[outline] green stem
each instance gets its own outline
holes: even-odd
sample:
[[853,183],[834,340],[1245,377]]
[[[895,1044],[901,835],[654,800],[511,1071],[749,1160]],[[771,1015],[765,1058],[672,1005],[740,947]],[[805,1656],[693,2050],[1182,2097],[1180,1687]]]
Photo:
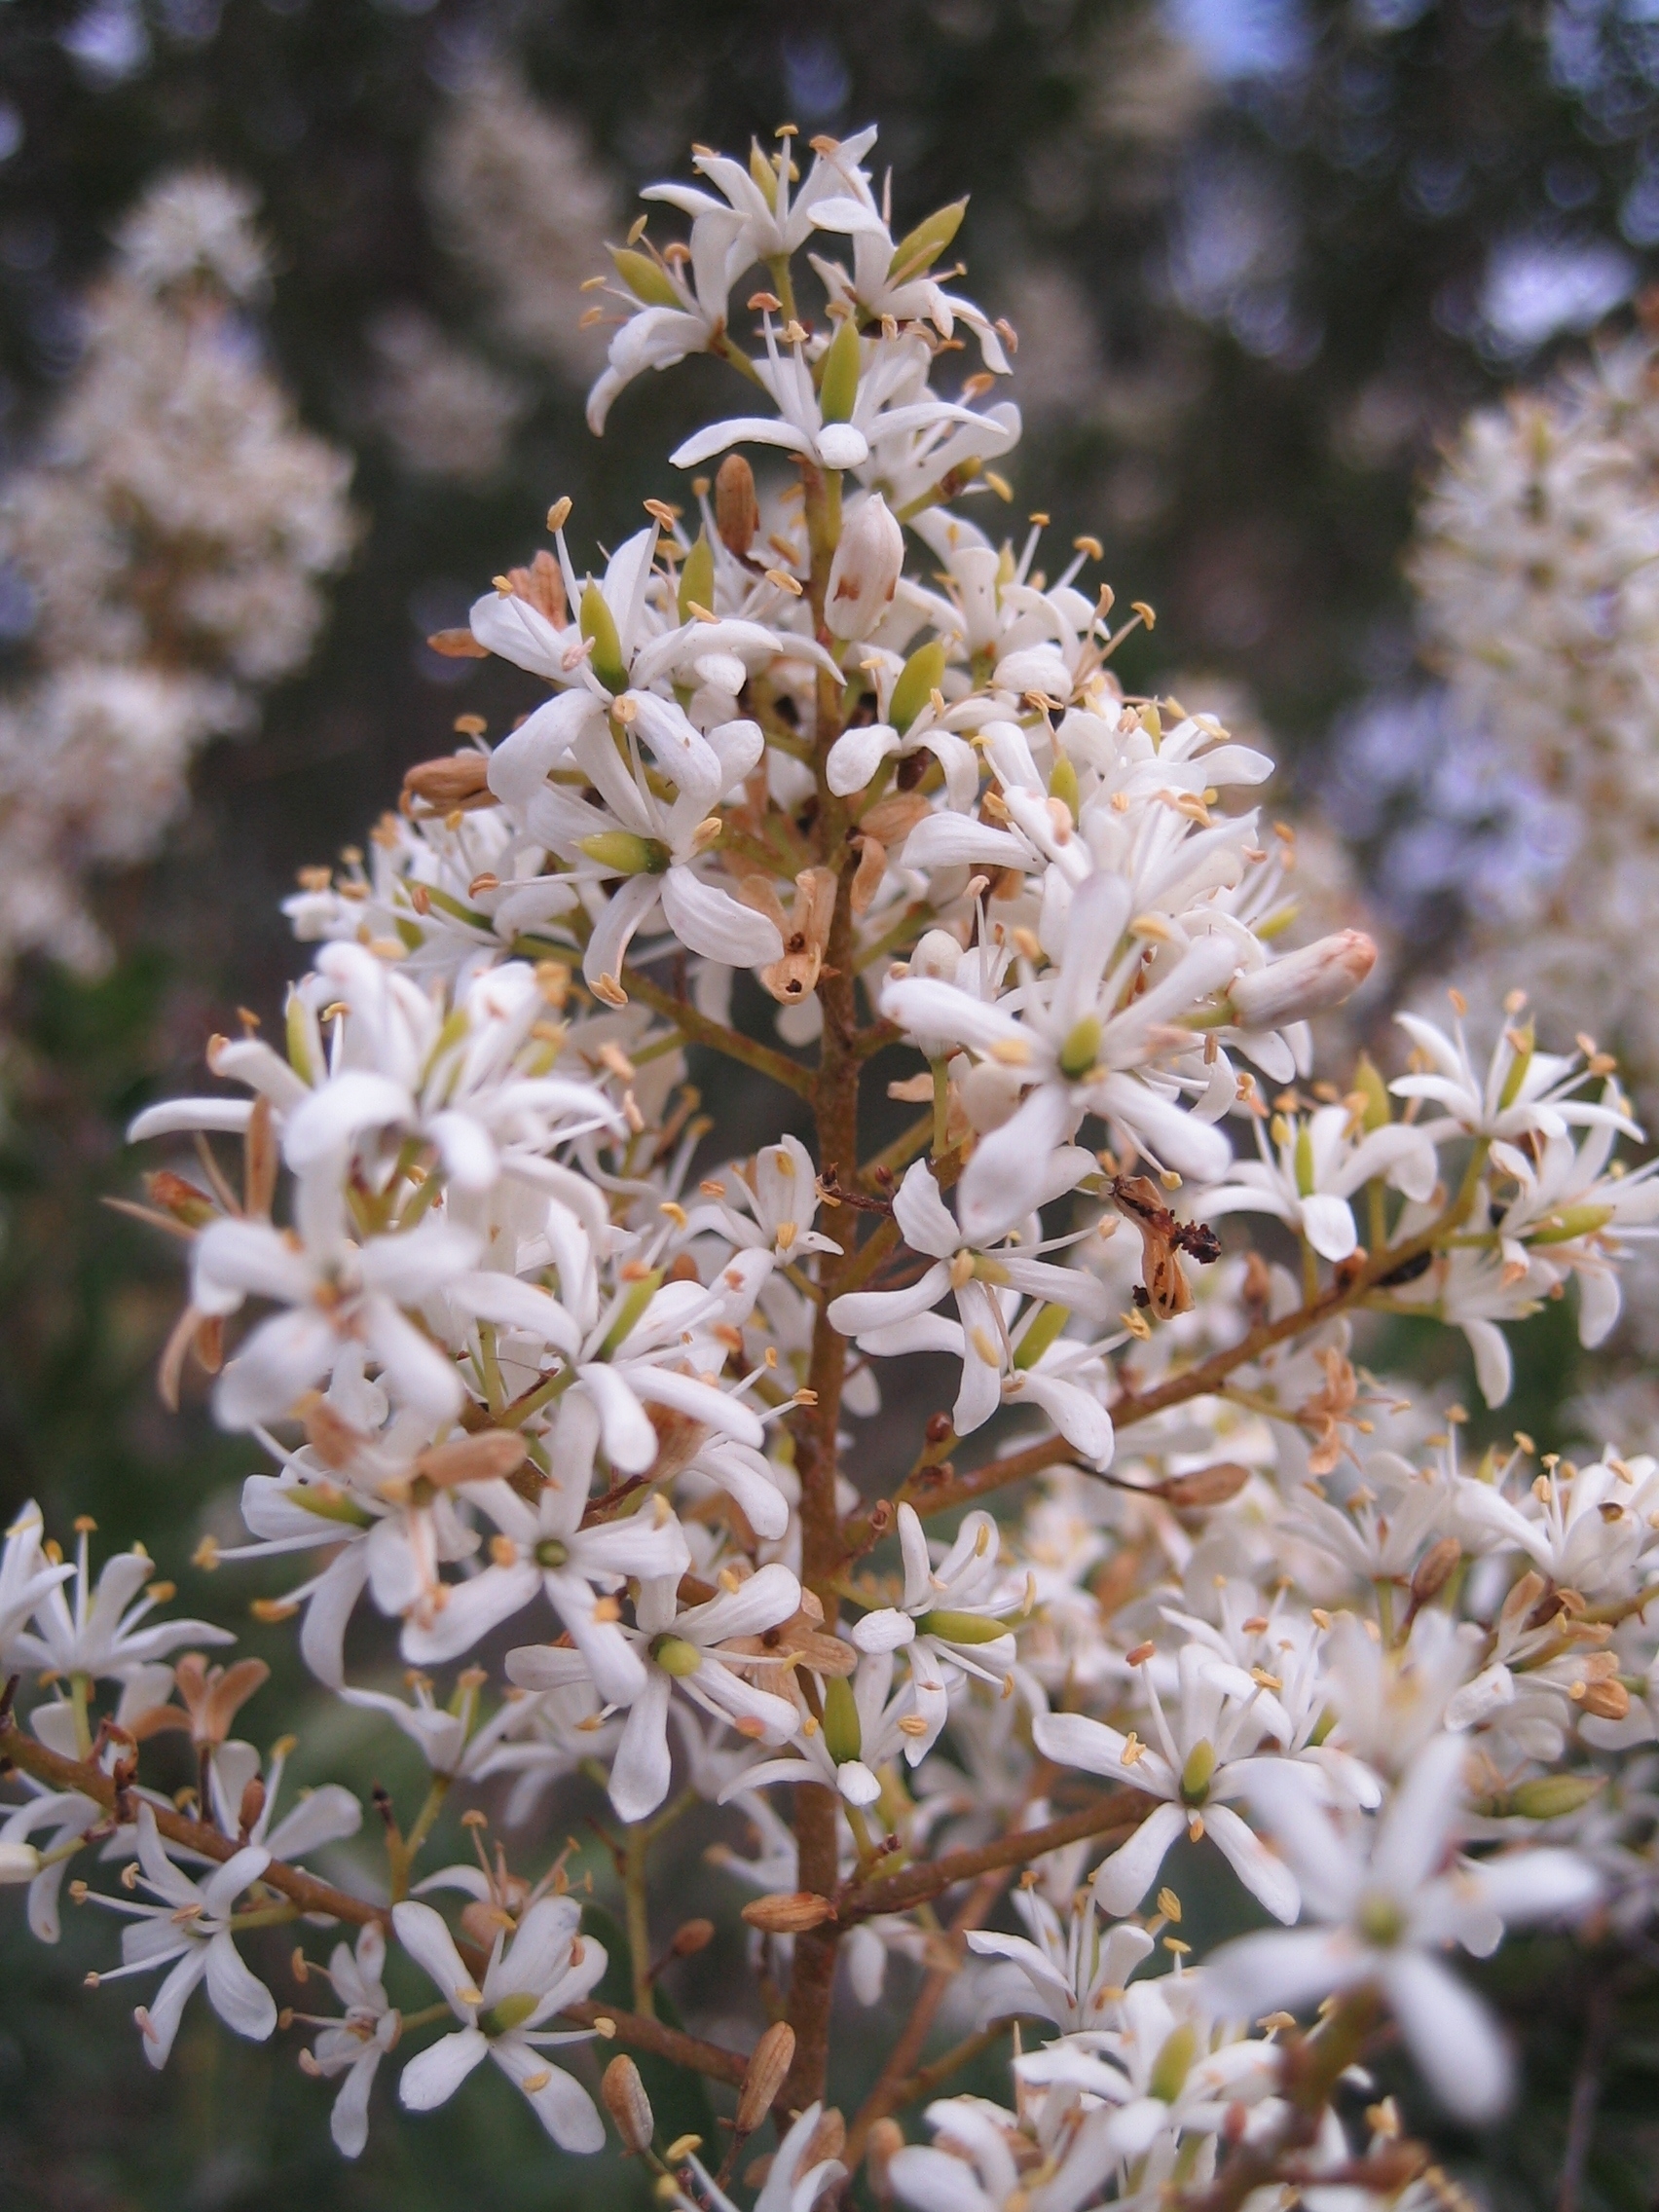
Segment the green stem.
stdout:
[[75,1736],[79,1754],[83,1759],[91,1758],[92,1743],[89,1710],[91,1689],[91,1679],[85,1673],[77,1673],[71,1676],[70,1688]]
[[626,1830],[623,1868],[625,1922],[630,1953],[634,2010],[643,2016],[649,2017],[655,2014],[655,1997],[650,1975],[651,1956],[649,1941],[646,1865],[651,1830],[647,1823],[630,1824]]

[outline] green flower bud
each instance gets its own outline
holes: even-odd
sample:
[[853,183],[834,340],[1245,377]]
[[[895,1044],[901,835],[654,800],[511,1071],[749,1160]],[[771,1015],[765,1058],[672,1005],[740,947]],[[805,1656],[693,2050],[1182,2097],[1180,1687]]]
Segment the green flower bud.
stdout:
[[715,585],[715,568],[712,548],[705,530],[701,532],[682,570],[678,594],[678,611],[682,622],[691,620],[693,604],[711,612],[714,608]]
[[1313,1195],[1315,1187],[1315,1164],[1309,1124],[1304,1121],[1298,1126],[1294,1150],[1294,1169],[1297,1189],[1300,1196],[1305,1198]]
[[599,584],[591,580],[584,586],[579,610],[580,635],[591,642],[590,667],[600,682],[612,694],[626,690],[628,678],[623,664],[619,638],[614,619]]
[[1361,1125],[1366,1134],[1388,1124],[1391,1119],[1391,1102],[1384,1081],[1369,1054],[1361,1053],[1354,1070],[1352,1088],[1363,1095],[1366,1101]]
[[1060,755],[1049,781],[1049,794],[1064,803],[1074,823],[1079,819],[1081,807],[1081,791],[1075,766],[1066,756]]
[[1150,2094],[1167,2105],[1175,2103],[1185,2083],[1197,2054],[1198,2047],[1197,2031],[1189,2021],[1174,2028],[1161,2045],[1153,2066],[1148,2085]]
[[635,248],[610,248],[614,266],[623,282],[636,298],[645,305],[681,308],[683,303],[665,270],[650,256]]
[[662,1270],[653,1270],[630,1287],[600,1348],[601,1358],[608,1358],[625,1340],[644,1312],[663,1280]]
[[1544,1821],[1565,1817],[1582,1809],[1604,1787],[1604,1778],[1599,1775],[1560,1774],[1533,1778],[1520,1784],[1509,1794],[1509,1810],[1522,1818]]
[[963,199],[940,208],[920,223],[898,243],[887,274],[890,285],[914,277],[927,271],[956,237],[969,203]]
[[1069,1309],[1056,1304],[1049,1304],[1041,1308],[1026,1329],[1014,1354],[1014,1365],[1017,1371],[1027,1371],[1037,1365],[1046,1351],[1059,1337],[1069,1316]]
[[676,1678],[686,1678],[696,1674],[702,1665],[702,1655],[698,1647],[686,1641],[666,1633],[657,1637],[650,1645],[650,1656],[665,1672]]
[[967,1645],[985,1644],[996,1641],[1009,1634],[1009,1625],[996,1617],[947,1609],[934,1609],[923,1614],[916,1619],[917,1634],[937,1637],[942,1641]]
[[889,703],[888,718],[894,727],[903,735],[927,705],[932,692],[941,684],[945,666],[944,648],[941,642],[936,640],[923,645],[909,655],[896,683]]
[[478,2024],[485,2034],[492,2037],[503,2035],[520,2026],[535,2013],[538,2000],[533,1992],[518,1991],[508,1993],[480,2015]]
[[1200,1739],[1190,1751],[1183,1767],[1180,1783],[1180,1794],[1186,1803],[1193,1806],[1200,1805],[1205,1801],[1217,1762],[1215,1750],[1207,1739]]
[[1546,1219],[1544,1226],[1530,1236],[1530,1242],[1539,1245],[1551,1245],[1589,1235],[1605,1227],[1614,1217],[1614,1209],[1610,1206],[1582,1203],[1559,1209]]
[[578,841],[578,849],[608,871],[626,876],[663,873],[671,863],[669,849],[658,841],[624,830],[609,830],[595,833]]
[[826,424],[851,422],[857,394],[861,362],[860,340],[855,316],[849,315],[841,320],[822,361],[819,399],[821,415]]
[[285,1037],[287,1056],[293,1069],[309,1087],[316,1081],[310,1049],[311,1031],[306,1018],[306,1008],[298,992],[290,986],[286,1005]]
[[1102,1035],[1102,1025],[1097,1015],[1086,1014],[1079,1019],[1064,1039],[1059,1051],[1058,1062],[1061,1073],[1071,1080],[1081,1079],[1095,1065]]
[[854,1693],[846,1677],[830,1677],[826,1684],[824,1707],[824,1740],[830,1756],[837,1765],[860,1758],[862,1751],[862,1731]]
[[372,1526],[374,1517],[354,1498],[331,1483],[323,1484],[297,1484],[287,1494],[289,1500],[314,1515],[350,1528],[365,1529]]
[[1499,1110],[1504,1111],[1514,1104],[1521,1091],[1529,1072],[1534,1046],[1534,1036],[1530,1023],[1525,1030],[1518,1032],[1520,1044],[1500,1093]]

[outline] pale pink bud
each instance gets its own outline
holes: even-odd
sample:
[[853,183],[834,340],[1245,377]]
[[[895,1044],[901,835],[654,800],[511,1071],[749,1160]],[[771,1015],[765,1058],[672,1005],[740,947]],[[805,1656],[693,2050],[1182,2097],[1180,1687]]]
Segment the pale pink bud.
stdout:
[[1376,945],[1365,933],[1348,929],[1320,940],[1267,966],[1239,976],[1231,986],[1230,999],[1238,1025],[1248,1029],[1272,1029],[1343,1003],[1365,981],[1376,961]]
[[879,495],[871,495],[848,517],[832,561],[824,615],[830,633],[843,640],[861,640],[872,633],[893,601],[903,563],[903,531]]

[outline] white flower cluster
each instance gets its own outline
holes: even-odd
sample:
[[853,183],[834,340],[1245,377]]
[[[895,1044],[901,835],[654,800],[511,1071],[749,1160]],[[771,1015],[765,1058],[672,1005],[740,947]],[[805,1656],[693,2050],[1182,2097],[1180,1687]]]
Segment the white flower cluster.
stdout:
[[[789,133],[746,164],[699,153],[700,184],[654,193],[689,221],[689,242],[616,249],[617,328],[595,417],[631,374],[693,350],[728,357],[770,411],[713,424],[676,457],[688,470],[738,443],[783,449],[793,474],[767,505],[741,457],[583,573],[554,508],[555,550],[500,576],[449,649],[498,653],[544,680],[549,695],[507,735],[415,768],[363,861],[309,875],[289,909],[316,963],[289,996],[282,1041],[214,1039],[215,1094],[149,1108],[133,1139],[195,1138],[200,1165],[152,1175],[149,1210],[190,1242],[190,1296],[163,1364],[168,1396],[194,1356],[221,1419],[270,1454],[242,1493],[252,1542],[196,1563],[303,1556],[307,1575],[277,1602],[317,1682],[418,1743],[433,1785],[411,1825],[386,1804],[387,1868],[333,1889],[294,1862],[357,1826],[356,1796],[320,1790],[272,1825],[281,1774],[229,1731],[263,1668],[207,1669],[200,1622],[154,1623],[146,1555],[69,1567],[25,1512],[0,1567],[0,1657],[37,1686],[2,1745],[25,1793],[0,1832],[0,1863],[50,1938],[63,1868],[84,1848],[131,1861],[122,1972],[168,1970],[140,2025],[159,2064],[196,1983],[237,2033],[275,2033],[257,1931],[321,1914],[363,1930],[325,1970],[339,2000],[302,2063],[338,2083],[336,2141],[361,2150],[376,2069],[395,2053],[402,2104],[424,2110],[492,2058],[567,2149],[600,2148],[600,2113],[556,2048],[597,2032],[736,2087],[733,2156],[776,2105],[781,2138],[757,2206],[808,2212],[860,2161],[909,2205],[1053,2212],[1303,2184],[1395,2198],[1422,2164],[1384,2100],[1358,2143],[1334,2097],[1386,2016],[1453,2113],[1489,2120],[1511,2087],[1504,2039],[1445,1960],[1534,1919],[1650,1909],[1654,1809],[1618,1757],[1659,1735],[1659,1471],[1650,1460],[1459,1449],[1466,1419],[1354,1365],[1354,1314],[1404,1310],[1462,1329],[1492,1404],[1509,1388],[1508,1324],[1573,1284],[1588,1335],[1617,1311],[1617,1262],[1659,1213],[1659,1182],[1611,1156],[1636,1130],[1606,1061],[1542,1053],[1517,1004],[1489,1065],[1450,1027],[1410,1020],[1407,1073],[1314,1079],[1307,1022],[1369,971],[1357,932],[1281,953],[1282,874],[1245,795],[1271,765],[1209,719],[1120,689],[1110,590],[1080,588],[1088,543],[1057,579],[960,513],[1019,429],[997,389],[1013,342],[936,275],[960,208],[895,241],[859,139],[818,143],[803,176]],[[748,2055],[700,2042],[656,2016],[653,1975],[706,1937],[689,1923],[654,1957],[648,1854],[695,1800],[732,1808],[756,1850],[722,1850],[776,2019]],[[632,1953],[634,2009],[594,2007],[607,1965],[560,1858],[519,1876],[503,1853],[412,1878],[445,1798],[498,1786],[532,1859],[584,1776],[608,1788]],[[929,2148],[897,2128],[932,2018],[954,1987],[977,2050],[1024,2019],[1012,2104],[935,2103]],[[712,1050],[811,1108],[818,1154],[787,1134],[723,1166],[685,1077],[684,1047]],[[853,2122],[829,2108],[838,1961],[861,2007],[924,1969],[915,2015]],[[1192,1961],[1160,1870],[1183,1838],[1280,1926]],[[873,1501],[848,1478],[888,1382],[949,1374],[910,1473]],[[659,2147],[640,2075],[620,2052],[602,2086],[624,2148],[655,2163],[669,2201],[730,2205],[687,2141]],[[868,1063],[899,1046],[915,1055],[889,1092],[920,1109],[899,1139],[860,1161],[858,1097]],[[138,1780],[143,1745],[188,1731],[202,1779],[186,1808]],[[395,1623],[410,1697],[353,1681],[366,1615]],[[442,1994],[415,2014],[387,1994],[388,1937]],[[730,1022],[739,969],[774,1002],[775,1043]],[[1268,1216],[1265,1246],[1223,1251],[1213,1221]],[[1019,1934],[983,1927],[1016,1867]],[[951,378],[964,330],[985,366]],[[458,1933],[425,1899],[463,1896]]]
[[185,800],[189,760],[207,737],[249,725],[257,691],[303,663],[326,610],[319,580],[343,565],[354,535],[346,498],[350,461],[295,424],[290,403],[260,358],[240,309],[260,296],[268,276],[248,193],[211,172],[180,172],[154,185],[119,232],[116,267],[88,303],[83,361],[47,430],[43,457],[0,488],[0,547],[31,593],[39,675],[0,704],[0,962],[36,947],[82,966],[96,963],[104,949],[80,889],[88,869],[149,858]]
[[1471,967],[1470,995],[1496,997],[1507,978],[1524,972],[1540,1014],[1563,1028],[1600,1035],[1623,1053],[1644,1106],[1659,1083],[1659,1033],[1652,1025],[1659,977],[1646,920],[1656,890],[1652,853],[1659,829],[1659,397],[1652,334],[1642,331],[1601,348],[1554,389],[1523,393],[1471,418],[1422,509],[1412,569],[1430,654],[1447,678],[1455,712],[1483,737],[1511,786],[1529,794],[1559,862],[1512,872],[1487,924],[1482,967]]

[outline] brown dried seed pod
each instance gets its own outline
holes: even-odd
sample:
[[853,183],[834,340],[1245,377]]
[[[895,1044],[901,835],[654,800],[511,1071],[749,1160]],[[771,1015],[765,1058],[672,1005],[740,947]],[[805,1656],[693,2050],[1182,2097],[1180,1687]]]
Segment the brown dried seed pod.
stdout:
[[627,2153],[642,2154],[649,2150],[655,2133],[654,2115],[636,2063],[627,2054],[618,2054],[606,2066],[601,2083],[602,2098]]
[[756,1899],[742,1909],[742,1919],[766,1934],[793,1935],[810,1930],[834,1917],[834,1908],[830,1899],[818,1894],[803,1891],[790,1894],[776,1893]]
[[405,773],[402,786],[407,793],[434,808],[444,809],[463,802],[487,791],[488,758],[475,751],[463,751],[451,756],[430,759],[411,766]]
[[787,2022],[776,2022],[759,2039],[750,2058],[739,2095],[734,2126],[739,2138],[753,2133],[765,2119],[784,2084],[794,2059],[796,2036]]
[[728,550],[740,558],[748,554],[759,527],[759,513],[753,469],[743,455],[732,453],[726,457],[715,478],[715,507],[718,532]]

